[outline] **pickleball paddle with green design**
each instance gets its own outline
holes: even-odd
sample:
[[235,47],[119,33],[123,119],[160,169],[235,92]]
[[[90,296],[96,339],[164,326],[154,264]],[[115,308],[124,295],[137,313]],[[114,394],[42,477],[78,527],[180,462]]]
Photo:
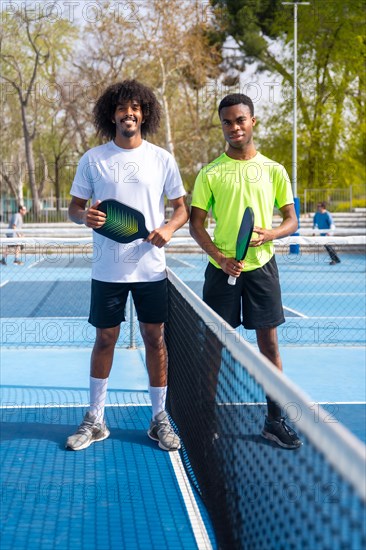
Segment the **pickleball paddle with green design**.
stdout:
[[98,233],[115,241],[124,244],[132,242],[138,239],[145,239],[150,233],[146,227],[144,215],[139,211],[120,202],[113,199],[108,199],[101,202],[97,208],[106,214],[106,221],[102,227],[93,229]]

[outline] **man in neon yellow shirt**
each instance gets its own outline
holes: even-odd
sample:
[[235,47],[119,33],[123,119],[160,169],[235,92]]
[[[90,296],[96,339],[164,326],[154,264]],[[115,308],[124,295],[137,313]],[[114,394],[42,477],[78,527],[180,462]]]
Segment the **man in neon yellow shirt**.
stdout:
[[[209,263],[206,269],[203,300],[234,328],[242,324],[246,329],[255,329],[259,349],[278,369],[283,370],[278,346],[277,327],[285,321],[283,312],[278,272],[274,254],[273,240],[293,234],[298,226],[289,177],[282,166],[257,152],[253,140],[253,129],[256,123],[253,104],[250,98],[242,94],[231,94],[222,99],[218,110],[224,137],[228,145],[226,152],[201,170],[197,177],[193,193],[190,226],[191,235],[209,256]],[[296,449],[302,444],[296,433],[286,424],[279,406],[267,396],[268,412],[262,433],[263,437],[272,440],[283,448]],[[247,206],[253,207],[255,226],[251,244],[244,262],[240,262],[235,259],[236,240],[244,211]],[[216,223],[213,240],[205,229],[205,221],[210,208]],[[273,209],[275,205],[281,212],[283,219],[279,227],[272,228]],[[235,287],[228,284],[228,275],[238,278]]]

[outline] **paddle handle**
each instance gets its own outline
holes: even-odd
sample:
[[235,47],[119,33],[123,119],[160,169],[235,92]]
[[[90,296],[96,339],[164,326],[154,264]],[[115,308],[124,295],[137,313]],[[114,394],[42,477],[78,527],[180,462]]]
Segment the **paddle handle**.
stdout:
[[233,286],[236,285],[237,278],[233,276],[229,276],[228,280],[228,284]]

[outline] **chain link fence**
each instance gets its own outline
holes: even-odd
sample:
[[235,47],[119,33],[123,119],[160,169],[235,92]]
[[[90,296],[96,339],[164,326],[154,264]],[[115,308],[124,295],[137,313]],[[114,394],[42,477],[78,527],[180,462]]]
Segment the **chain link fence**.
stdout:
[[[91,239],[59,239],[51,237],[40,239],[24,238],[20,257],[22,265],[13,263],[14,247],[10,248],[5,265],[0,265],[1,289],[1,344],[6,347],[36,347],[51,346],[92,347],[96,333],[87,321],[89,310],[91,267],[94,260]],[[278,328],[279,339],[282,345],[297,345],[359,346],[364,344],[366,311],[364,286],[366,269],[364,237],[334,238],[332,245],[342,262],[333,266],[324,245],[331,238],[299,237],[302,243],[298,254],[290,253],[289,245],[283,242],[277,248],[276,256],[279,269],[286,323]],[[204,273],[209,258],[188,237],[186,243],[172,244],[167,250],[167,264],[198,296],[202,296]],[[127,322],[122,325],[119,345],[123,347],[138,347],[142,345],[138,324],[131,301],[126,309]],[[256,340],[254,331],[242,330],[243,336],[253,344]],[[1,243],[4,251],[11,239],[2,238]]]

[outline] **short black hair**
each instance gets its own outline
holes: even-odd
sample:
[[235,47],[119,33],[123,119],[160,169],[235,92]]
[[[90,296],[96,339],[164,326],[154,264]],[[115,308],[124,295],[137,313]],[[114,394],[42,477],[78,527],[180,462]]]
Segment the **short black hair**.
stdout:
[[156,133],[160,125],[161,113],[161,107],[155,95],[150,88],[135,80],[125,80],[109,86],[98,99],[93,109],[94,123],[97,130],[97,133],[109,139],[114,139],[116,132],[116,127],[112,121],[117,105],[125,101],[137,100],[140,104],[144,119],[144,123],[141,128],[141,132],[143,137],[150,133],[151,134]]
[[242,104],[248,106],[252,117],[254,116],[254,106],[252,101],[250,97],[239,93],[231,94],[224,97],[221,101],[218,108],[218,113],[220,118],[220,113],[223,108],[228,107],[235,105]]

